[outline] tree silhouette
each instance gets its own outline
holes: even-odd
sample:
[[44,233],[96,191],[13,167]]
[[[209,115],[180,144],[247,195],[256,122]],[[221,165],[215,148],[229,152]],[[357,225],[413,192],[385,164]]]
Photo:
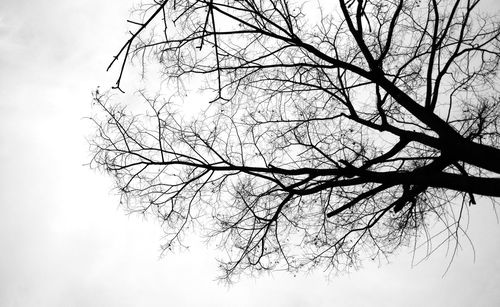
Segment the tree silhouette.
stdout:
[[[412,1],[350,0],[321,5],[311,2],[276,0],[164,0],[139,7],[139,21],[129,21],[135,28],[111,64],[121,65],[115,88],[119,89],[130,59],[139,59],[142,65],[160,67],[161,78],[176,94],[167,100],[164,96],[141,94],[146,109],[129,111],[123,104],[110,102],[109,95],[96,92],[93,99],[99,110],[93,117],[98,132],[92,139],[93,165],[108,172],[115,178],[125,206],[131,211],[154,214],[162,220],[169,238],[165,248],[181,243],[187,229],[193,226],[227,252],[220,261],[224,279],[264,270],[301,270],[320,266],[326,269],[343,270],[357,266],[363,257],[384,257],[403,245],[423,246],[426,255],[442,244],[453,242],[456,249],[464,215],[477,196],[500,197],[500,99],[498,70],[500,55],[500,24],[497,16],[489,16],[479,10],[479,1],[440,0]],[[193,118],[184,117],[175,102],[194,90],[200,91],[205,109]]]

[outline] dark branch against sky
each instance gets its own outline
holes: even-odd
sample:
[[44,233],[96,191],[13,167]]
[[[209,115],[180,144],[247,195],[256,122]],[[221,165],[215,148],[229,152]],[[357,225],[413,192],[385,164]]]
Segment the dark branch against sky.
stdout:
[[[183,237],[194,227],[228,254],[220,260],[221,279],[228,281],[241,274],[280,270],[294,272],[321,267],[328,271],[348,271],[359,266],[363,258],[384,259],[402,246],[427,245],[425,258],[448,241],[455,255],[466,232],[464,223],[477,197],[489,197],[493,204],[499,195],[500,175],[499,87],[500,39],[499,16],[481,11],[478,1],[341,1],[327,11],[319,4],[276,1],[187,1],[148,3],[140,7],[129,21],[133,29],[107,68],[119,65],[115,88],[123,92],[122,83],[131,61],[140,65],[142,78],[148,78],[150,67],[158,67],[159,81],[170,89],[169,95],[153,94],[147,88],[139,92],[145,108],[129,110],[106,93],[96,92],[93,98],[98,111],[93,118],[97,132],[91,144],[94,155],[92,165],[113,175],[127,210],[157,216],[166,230],[166,250],[183,245]],[[190,119],[185,119],[177,105],[198,90],[204,110]]]

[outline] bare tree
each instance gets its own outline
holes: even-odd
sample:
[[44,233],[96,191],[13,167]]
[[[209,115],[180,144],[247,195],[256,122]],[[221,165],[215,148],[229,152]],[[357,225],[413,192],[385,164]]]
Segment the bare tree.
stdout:
[[[379,258],[394,252],[399,246],[423,243],[426,255],[445,242],[457,246],[464,215],[477,196],[500,197],[500,113],[499,94],[500,25],[498,17],[479,11],[479,0],[384,1],[380,0],[339,1],[327,7],[311,2],[279,0],[164,0],[139,7],[139,21],[130,21],[135,29],[110,65],[121,64],[116,86],[118,90],[130,59],[139,59],[142,65],[160,67],[162,80],[178,93],[167,101],[162,95],[149,96],[143,92],[145,112],[128,111],[123,104],[110,102],[109,96],[96,92],[94,100],[99,110],[93,118],[97,126],[96,136],[92,139],[93,165],[108,172],[114,177],[128,209],[135,212],[151,213],[161,219],[169,236],[165,248],[179,244],[188,227],[195,227],[226,251],[228,255],[221,260],[222,278],[229,279],[243,272],[251,273],[263,270],[301,270],[320,266],[326,269],[343,270],[357,266],[363,257]],[[183,119],[174,101],[194,89],[202,92],[206,109],[193,119]]]

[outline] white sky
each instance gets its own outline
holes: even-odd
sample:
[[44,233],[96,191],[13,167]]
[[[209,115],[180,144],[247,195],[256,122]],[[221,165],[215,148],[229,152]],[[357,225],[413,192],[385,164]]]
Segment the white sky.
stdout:
[[125,23],[132,0],[47,0],[41,1],[1,0],[0,5],[0,306],[500,306],[500,229],[491,206],[485,202],[471,208],[471,224],[469,234],[475,245],[476,259],[474,263],[471,248],[466,243],[448,273],[442,277],[449,260],[442,253],[412,269],[410,264],[411,258],[405,251],[381,267],[367,263],[364,269],[346,276],[327,279],[323,272],[293,276],[281,273],[254,279],[247,278],[229,288],[217,284],[214,280],[218,272],[210,251],[196,243],[187,251],[159,259],[161,231],[156,223],[134,216],[126,216],[118,207],[118,198],[111,193],[111,180],[83,165],[89,161],[85,136],[89,134],[88,123],[82,118],[90,114],[91,91],[98,85],[110,84],[117,75],[103,73],[108,63],[125,37],[126,27]]

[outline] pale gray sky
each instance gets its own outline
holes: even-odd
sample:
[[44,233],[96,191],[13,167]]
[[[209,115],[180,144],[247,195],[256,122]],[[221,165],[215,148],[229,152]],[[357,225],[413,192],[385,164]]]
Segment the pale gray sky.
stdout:
[[[133,0],[51,0],[39,1],[1,0],[0,5],[0,287],[0,306],[500,306],[500,229],[490,204],[484,202],[471,208],[471,221],[469,234],[475,245],[476,259],[474,263],[471,248],[466,243],[447,274],[442,277],[449,260],[443,251],[415,268],[411,268],[411,256],[405,251],[384,266],[367,263],[364,269],[346,276],[327,278],[323,271],[294,276],[280,273],[255,279],[247,278],[229,288],[217,284],[214,280],[218,272],[211,252],[195,241],[189,251],[159,258],[160,228],[156,223],[134,216],[127,216],[118,207],[118,198],[111,193],[111,180],[82,166],[90,160],[85,136],[90,134],[88,122],[81,118],[90,114],[91,90],[98,85],[111,84],[116,75],[103,72],[126,35],[126,19]],[[494,0],[489,5],[498,7]]]

